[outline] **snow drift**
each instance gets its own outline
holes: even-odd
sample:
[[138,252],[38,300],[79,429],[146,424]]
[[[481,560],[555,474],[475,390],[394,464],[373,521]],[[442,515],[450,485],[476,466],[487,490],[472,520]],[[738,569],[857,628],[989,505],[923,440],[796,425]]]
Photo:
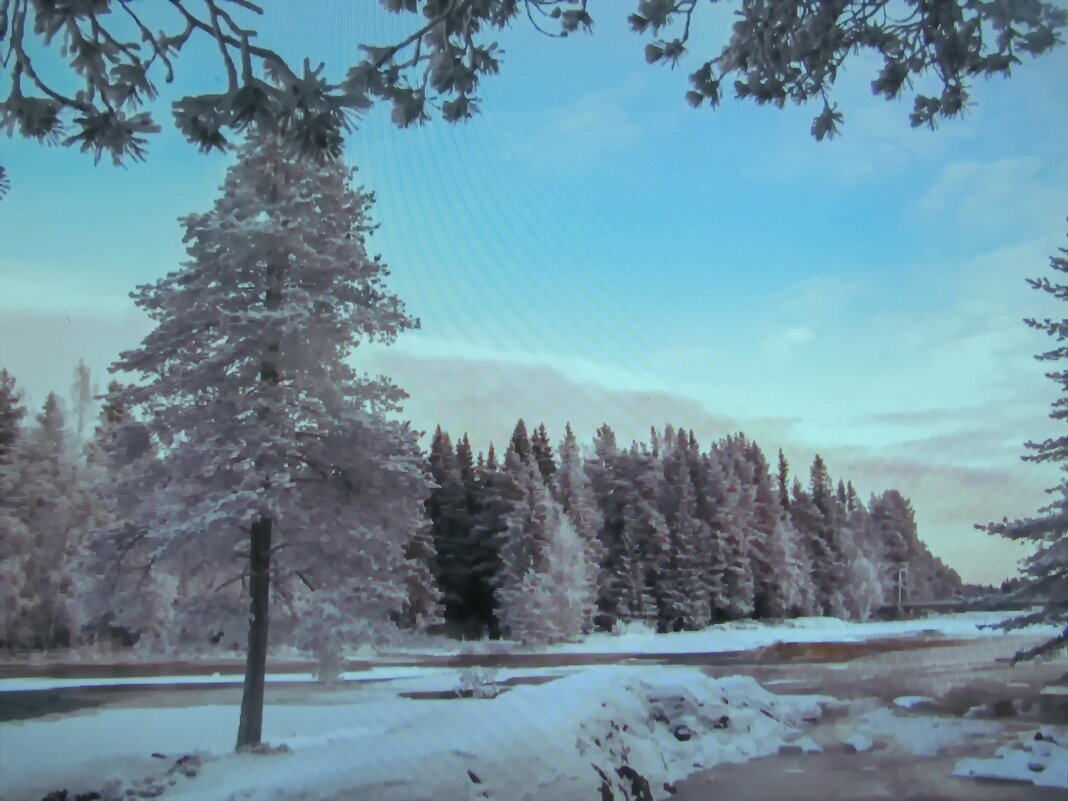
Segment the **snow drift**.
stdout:
[[[811,696],[775,696],[749,677],[712,678],[695,668],[660,668],[654,671],[617,666],[590,669],[538,686],[519,686],[491,700],[410,701],[397,698],[398,715],[344,728],[316,726],[316,711],[268,707],[267,733],[275,737],[280,731],[270,720],[305,720],[305,731],[286,725],[288,751],[270,755],[198,753],[194,770],[161,772],[133,783],[137,791],[159,792],[172,801],[359,799],[367,801],[470,801],[487,798],[515,801],[668,798],[671,784],[698,769],[775,753],[782,744],[797,739],[802,722],[820,717],[819,699]],[[118,795],[132,786],[126,782],[107,788]],[[353,711],[353,721],[361,721],[358,705]]]

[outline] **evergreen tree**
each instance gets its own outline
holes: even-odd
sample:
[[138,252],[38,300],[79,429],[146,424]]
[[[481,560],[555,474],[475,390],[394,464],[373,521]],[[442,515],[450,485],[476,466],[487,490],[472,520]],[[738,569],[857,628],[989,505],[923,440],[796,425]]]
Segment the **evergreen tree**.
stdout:
[[[810,581],[806,571],[802,569],[796,549],[796,533],[790,530],[786,519],[787,511],[782,505],[778,491],[773,482],[766,459],[758,446],[754,442],[749,450],[748,457],[753,466],[753,475],[755,483],[753,501],[753,525],[758,534],[753,553],[754,585],[754,612],[757,617],[783,618],[789,615],[805,614],[804,598],[812,593],[801,588]],[[785,481],[785,468],[779,475]]]
[[671,531],[674,557],[671,600],[675,609],[671,628],[675,630],[698,630],[708,625],[712,619],[712,598],[723,594],[720,576],[709,572],[715,557],[711,550],[718,546],[707,523],[698,517],[694,487],[687,474],[679,485],[679,500],[669,525]]
[[915,524],[911,504],[895,490],[888,490],[876,499],[873,495],[869,508],[870,526],[874,543],[883,556],[879,571],[883,598],[896,603],[899,571],[901,567],[908,568],[911,558],[909,540],[915,538]]
[[[842,578],[841,591],[846,613],[850,619],[861,621],[867,620],[873,611],[885,604],[884,586],[880,575],[878,555],[868,543],[866,537],[869,528],[866,510],[858,509],[848,514],[838,533],[838,550],[839,554],[838,573]],[[844,503],[848,503],[848,493],[840,481],[839,487]]]
[[510,447],[505,458],[505,497],[511,506],[504,517],[505,530],[498,535],[497,548],[500,558],[500,567],[496,577],[496,596],[502,635],[519,638],[526,625],[524,593],[529,589],[522,584],[528,573],[545,573],[545,556],[547,547],[562,514],[543,482],[535,464],[529,460],[524,460],[516,448]]
[[468,532],[471,526],[459,464],[450,437],[439,425],[432,438],[429,457],[430,474],[435,484],[427,500],[427,511],[430,522],[435,553],[434,575],[442,593],[446,621],[456,621],[466,619],[468,612],[465,605],[467,583],[469,572],[465,549]]
[[[1018,594],[1038,601],[1042,606],[1040,611],[1014,618],[1002,624],[1002,628],[1013,629],[1039,622],[1065,627],[1060,633],[1034,648],[1016,653],[1013,663],[1068,649],[1068,478],[1047,492],[1055,499],[1034,517],[993,523],[978,528],[1010,539],[1032,543],[1035,549],[1025,562],[1023,572],[1025,581]],[[1068,471],[1068,436],[1061,435],[1038,442],[1030,441],[1024,444],[1031,452],[1021,457],[1026,461],[1041,463],[1058,463]],[[1062,344],[1068,329],[1068,320],[1030,318],[1024,321],[1031,328],[1056,338],[1058,346],[1035,357],[1043,362],[1058,362],[1068,357],[1068,348]],[[1054,370],[1046,374],[1062,390],[1062,397],[1052,403],[1051,418],[1060,422],[1068,418],[1068,370]],[[1042,277],[1027,280],[1031,287],[1061,300],[1068,298],[1068,285]],[[1050,267],[1057,273],[1068,273],[1068,248],[1059,248],[1060,255],[1050,257]]]
[[635,618],[656,624],[659,631],[666,631],[673,627],[675,618],[674,588],[670,586],[672,552],[670,535],[665,517],[659,508],[664,484],[663,462],[648,451],[632,445],[627,459],[630,480],[623,524],[637,556],[637,564],[630,562],[631,576],[628,588],[631,599],[631,613]]
[[839,504],[828,470],[820,455],[816,454],[811,465],[809,489],[812,502],[819,514],[813,520],[810,532],[812,551],[813,578],[824,614],[836,617],[848,617],[844,595],[846,566],[842,551],[841,539],[844,522],[844,510]]
[[22,393],[18,390],[16,380],[6,369],[0,368],[0,465],[4,461],[8,453],[20,435],[20,427],[26,412],[25,408],[22,404]]
[[732,556],[728,541],[731,521],[727,501],[727,479],[719,451],[714,446],[700,461],[698,467],[698,479],[695,485],[696,506],[698,518],[706,524],[710,533],[709,546],[702,552],[706,560],[703,573],[712,611],[712,623],[732,619],[735,613],[729,594],[728,574],[737,564],[731,561]]
[[541,570],[530,569],[523,576],[516,591],[502,609],[510,636],[526,645],[551,643],[576,639],[585,631],[594,599],[589,581],[590,571],[585,547],[570,520],[556,504],[550,504],[548,521],[549,537],[545,544]]
[[[93,537],[91,547],[100,571],[110,577],[117,596],[134,597],[146,571],[179,582],[173,627],[155,633],[168,642],[236,639],[241,626],[248,630],[248,655],[237,747],[260,741],[269,608],[273,641],[295,645],[316,654],[326,674],[338,670],[342,646],[404,611],[412,566],[404,556],[413,535],[423,524],[428,485],[413,431],[390,417],[406,395],[385,378],[360,377],[346,359],[360,341],[392,342],[398,333],[417,325],[383,283],[389,271],[365,250],[371,196],[351,188],[349,171],[338,163],[291,162],[278,139],[252,132],[229,172],[213,210],[184,218],[190,259],[177,271],[134,292],[135,302],[158,323],[138,348],[123,353],[112,369],[141,374],[140,382],[121,389],[107,400],[142,413],[149,433],[165,448],[165,464],[129,477],[154,502],[141,508],[135,529],[126,524]],[[248,601],[240,597],[247,578]]]
[[73,415],[73,427],[72,432],[75,440],[80,443],[84,443],[86,427],[90,421],[97,391],[92,382],[90,371],[84,360],[79,360],[74,372],[71,388],[71,400]]
[[847,511],[851,513],[858,510],[863,510],[864,506],[861,502],[851,481],[847,481],[846,490],[846,505]]
[[471,521],[471,564],[466,607],[469,618],[493,638],[500,637],[500,624],[496,591],[500,569],[499,546],[503,534],[507,529],[507,516],[511,507],[505,496],[508,479],[496,464],[496,456],[491,443],[489,450],[489,457],[476,473],[474,481],[467,486]]
[[556,474],[557,497],[583,547],[585,567],[589,571],[585,581],[591,597],[585,607],[587,615],[582,624],[584,632],[592,630],[594,613],[599,587],[602,564],[605,556],[600,534],[603,524],[603,519],[587,475],[576,437],[569,423],[565,427],[565,435],[559,446],[559,469]]
[[752,489],[734,476],[727,485],[721,506],[720,518],[723,522],[723,533],[720,538],[725,563],[724,584],[727,616],[731,619],[738,619],[753,616],[755,600],[755,583],[753,567],[754,540],[758,537],[754,527],[754,509]]
[[557,470],[553,455],[553,449],[545,426],[542,422],[536,429],[531,438],[531,446],[532,454],[543,480],[547,486],[554,487],[554,476]]
[[[0,465],[3,475],[1,502],[3,506],[0,555],[5,582],[10,585],[5,597],[4,626],[0,639],[11,647],[44,648],[70,644],[75,634],[71,550],[84,529],[84,494],[78,480],[77,470],[68,453],[70,436],[61,402],[55,393],[49,393],[30,430],[17,433]],[[11,413],[14,418],[22,417],[16,407]]]
[[598,428],[593,439],[593,454],[584,464],[595,500],[600,510],[602,524],[599,536],[603,554],[598,582],[598,613],[594,619],[598,627],[610,631],[623,614],[629,615],[629,593],[627,589],[634,571],[633,563],[637,558],[635,548],[624,528],[624,512],[626,504],[628,483],[624,476],[625,471],[623,454],[619,451],[615,434],[607,423]]
[[475,466],[472,456],[472,449],[466,431],[456,447],[456,461],[459,472],[460,480],[466,483],[473,481]]
[[47,396],[41,412],[35,417],[37,425],[31,435],[47,458],[55,460],[63,458],[67,452],[69,433],[62,402],[56,393],[50,392]]
[[511,437],[509,446],[510,450],[515,452],[524,463],[529,462],[532,457],[532,444],[523,420],[519,419],[514,429]]
[[784,510],[789,510],[790,506],[790,494],[788,490],[788,463],[781,448],[778,453],[778,467],[777,478],[780,502]]
[[25,644],[30,634],[26,620],[28,605],[22,591],[33,544],[33,536],[25,520],[25,510],[19,508],[18,499],[22,468],[25,464],[21,450],[23,435],[20,424],[26,413],[15,378],[5,369],[0,369],[0,646],[15,648]]
[[828,569],[828,556],[821,533],[825,523],[825,518],[815,503],[810,493],[801,486],[799,479],[795,478],[791,488],[791,501],[789,513],[793,527],[797,532],[810,570],[810,574],[815,593],[815,607],[813,611],[818,614],[830,614],[830,596],[833,589],[829,585],[833,577]]

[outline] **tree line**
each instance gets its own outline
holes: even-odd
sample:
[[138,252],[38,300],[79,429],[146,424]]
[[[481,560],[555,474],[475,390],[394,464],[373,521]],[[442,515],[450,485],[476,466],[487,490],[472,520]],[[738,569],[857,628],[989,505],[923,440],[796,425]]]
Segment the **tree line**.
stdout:
[[918,537],[912,504],[894,489],[862,501],[849,481],[833,481],[821,456],[815,455],[805,482],[793,476],[780,450],[774,476],[761,448],[742,433],[727,435],[703,451],[692,432],[681,428],[652,429],[648,441],[622,446],[608,424],[598,428],[589,447],[581,447],[569,424],[555,449],[543,424],[530,433],[520,419],[501,458],[493,447],[475,456],[466,433],[455,443],[439,426],[430,444],[429,465],[435,485],[427,504],[436,555],[434,572],[443,596],[445,618],[454,630],[539,642],[568,639],[594,629],[611,630],[619,623],[642,620],[662,632],[698,629],[727,620],[823,615],[861,621],[896,601],[900,568],[907,568],[905,591],[914,599],[941,599],[962,589],[959,575],[933,556]]
[[[529,433],[520,419],[501,458],[493,446],[475,456],[466,433],[455,443],[439,426],[422,464],[429,481],[417,487],[411,502],[426,507],[423,525],[406,547],[409,569],[394,576],[404,595],[403,612],[388,615],[393,625],[426,627],[444,621],[450,634],[507,637],[532,643],[559,641],[638,620],[663,631],[696,630],[721,621],[823,615],[861,621],[896,603],[899,567],[907,566],[906,590],[909,598],[938,599],[961,590],[959,576],[931,554],[918,536],[911,503],[894,489],[861,501],[849,480],[834,483],[820,455],[814,456],[805,482],[792,474],[780,450],[774,473],[759,445],[739,432],[701,449],[692,431],[669,426],[623,448],[608,424],[598,429],[590,444],[582,446],[569,425],[555,448],[543,424]],[[141,635],[157,638],[169,624],[175,595],[193,589],[182,576],[157,574],[145,579],[129,602],[138,607],[134,617],[85,602],[96,591],[110,593],[113,586],[92,587],[84,552],[94,532],[108,528],[129,498],[115,498],[123,472],[166,460],[143,426],[117,404],[104,404],[91,427],[93,399],[88,368],[77,365],[69,405],[52,392],[30,422],[14,377],[0,370],[0,584],[0,643],[9,648],[55,648],[104,637],[128,644]],[[238,646],[238,628],[225,640],[215,619],[188,637],[193,647]]]

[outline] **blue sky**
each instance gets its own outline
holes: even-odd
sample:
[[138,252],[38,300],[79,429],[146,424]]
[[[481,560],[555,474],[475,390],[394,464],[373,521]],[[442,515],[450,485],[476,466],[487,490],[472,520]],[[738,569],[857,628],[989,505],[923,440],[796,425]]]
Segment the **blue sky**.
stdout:
[[[701,4],[692,56],[676,71],[644,64],[641,39],[627,31],[625,7],[594,3],[595,34],[561,41],[538,36],[524,22],[499,36],[506,53],[501,74],[482,87],[483,114],[467,125],[396,131],[385,107],[372,110],[350,141],[346,155],[377,198],[372,246],[393,268],[392,285],[423,325],[391,349],[367,349],[358,359],[367,369],[389,373],[412,394],[407,411],[421,429],[469,430],[477,446],[505,439],[517,417],[545,422],[555,438],[569,419],[584,438],[607,420],[626,441],[668,421],[695,429],[702,443],[742,428],[772,454],[781,446],[800,473],[819,451],[836,476],[851,477],[863,493],[895,487],[913,499],[924,540],[968,579],[998,580],[1012,572],[1019,550],[971,530],[972,523],[1034,512],[1057,471],[1020,462],[1021,442],[1058,432],[1046,416],[1057,391],[1031,356],[1048,343],[1021,323],[1023,316],[1064,315],[1023,281],[1042,273],[1068,231],[1068,108],[1059,101],[1068,72],[1068,50],[1022,65],[1012,79],[975,84],[971,113],[932,132],[908,127],[909,101],[890,103],[871,97],[872,62],[855,61],[840,80],[836,97],[847,117],[841,138],[817,144],[807,133],[815,108],[777,110],[729,101],[717,111],[690,109],[683,100],[687,70],[722,38],[730,18],[721,7]],[[117,169],[74,151],[4,139],[1,153],[15,186],[0,208],[0,359],[38,404],[50,388],[66,391],[74,363],[83,356],[99,377],[120,349],[134,346],[148,329],[126,293],[178,266],[184,255],[178,216],[209,209],[230,157],[200,154],[171,130],[168,108],[158,106],[164,133],[153,139],[148,163]],[[361,42],[394,42],[411,21],[387,15],[377,4],[322,1],[301,6],[272,3],[260,39],[296,60],[308,54],[339,78]],[[163,101],[224,85],[210,47],[184,53],[175,85],[163,88]]]

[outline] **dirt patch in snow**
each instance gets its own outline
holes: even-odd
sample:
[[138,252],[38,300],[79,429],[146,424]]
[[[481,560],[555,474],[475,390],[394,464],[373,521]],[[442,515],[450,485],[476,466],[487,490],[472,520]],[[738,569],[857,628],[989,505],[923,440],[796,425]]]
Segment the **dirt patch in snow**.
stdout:
[[737,801],[771,801],[776,798],[797,801],[1064,801],[1064,790],[1037,787],[1024,783],[956,777],[952,775],[956,762],[964,755],[982,751],[993,751],[992,744],[972,742],[933,757],[923,758],[884,750],[859,754],[840,751],[773,756],[740,764],[725,765],[679,782],[675,801],[706,801],[717,797]]
[[[1032,645],[1030,639],[1005,637],[966,642],[946,641],[946,647],[933,650],[925,646],[868,655],[838,664],[814,662],[756,666],[746,672],[776,693],[809,693],[832,696],[845,702],[804,733],[824,750],[820,753],[787,752],[741,764],[722,765],[680,781],[676,801],[793,799],[802,801],[1041,801],[1065,798],[1064,790],[1037,787],[1032,784],[952,776],[955,767],[962,758],[992,758],[997,748],[1044,725],[1068,726],[1068,696],[1054,691],[1068,684],[1065,659],[1009,665],[1008,660],[1017,650]],[[870,740],[858,750],[848,741],[858,730]],[[903,708],[894,698],[925,696]],[[859,723],[865,718],[875,720],[871,727]],[[896,732],[896,738],[879,730]],[[829,652],[819,647],[814,654]]]

